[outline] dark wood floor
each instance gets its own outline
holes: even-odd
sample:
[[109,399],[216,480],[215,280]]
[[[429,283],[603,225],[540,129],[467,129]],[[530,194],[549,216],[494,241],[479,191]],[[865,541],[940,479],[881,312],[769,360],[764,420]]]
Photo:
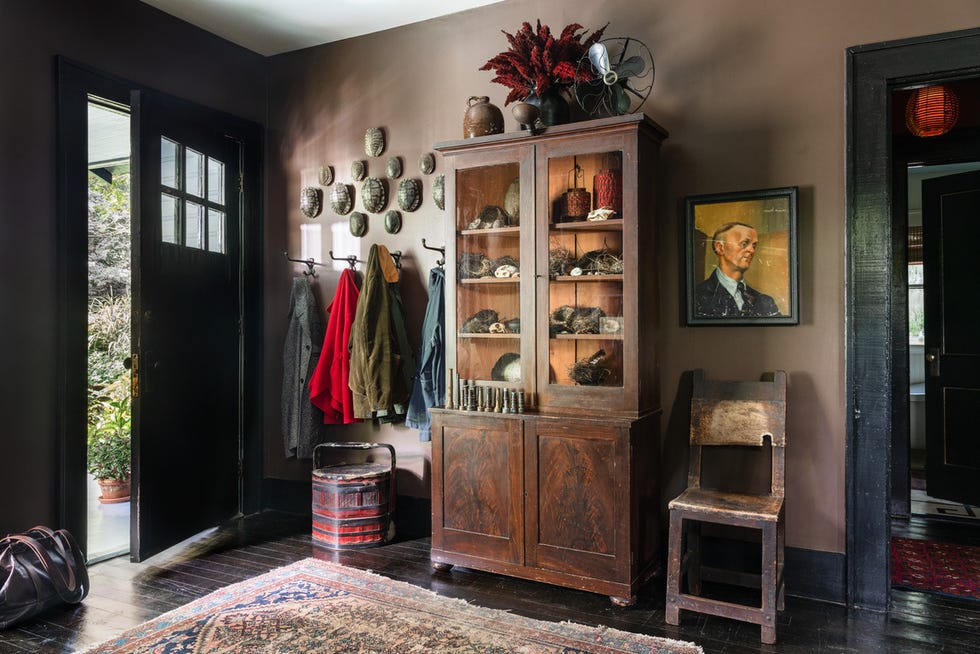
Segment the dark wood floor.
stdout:
[[[778,645],[761,646],[758,627],[724,619],[683,613],[680,627],[665,625],[663,578],[656,579],[644,588],[634,608],[613,608],[606,597],[456,567],[448,573],[433,573],[429,564],[429,539],[402,539],[384,547],[341,553],[327,552],[325,558],[367,569],[450,596],[544,620],[566,620],[697,642],[709,654],[737,654],[761,652],[814,653],[822,652],[955,653],[977,652],[980,647],[980,603],[901,591],[893,591],[894,610],[887,615],[848,610],[837,605],[789,597],[778,623]],[[192,540],[138,565],[122,557],[91,566],[91,593],[79,608],[55,612],[0,635],[0,653],[64,653],[77,651],[221,587],[312,555],[308,518],[265,513],[233,523]],[[913,521],[895,523],[894,535],[945,539],[976,544],[978,528],[964,530],[955,526]]]

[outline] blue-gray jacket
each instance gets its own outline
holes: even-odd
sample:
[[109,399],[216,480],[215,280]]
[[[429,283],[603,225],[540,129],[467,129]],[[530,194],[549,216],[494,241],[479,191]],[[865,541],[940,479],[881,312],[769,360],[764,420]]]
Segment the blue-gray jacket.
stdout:
[[420,355],[413,384],[413,388],[405,425],[418,429],[420,441],[431,441],[431,422],[428,409],[443,404],[446,392],[445,381],[445,303],[444,296],[445,276],[443,268],[437,267],[430,271],[428,286],[428,303],[424,319],[421,338]]

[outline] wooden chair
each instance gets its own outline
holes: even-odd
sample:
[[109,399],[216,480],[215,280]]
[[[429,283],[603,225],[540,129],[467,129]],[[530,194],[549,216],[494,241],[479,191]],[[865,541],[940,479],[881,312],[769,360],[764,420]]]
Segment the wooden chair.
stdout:
[[[762,643],[776,642],[776,612],[784,609],[784,470],[786,377],[783,371],[768,373],[758,382],[707,381],[701,369],[694,372],[690,435],[690,461],[687,490],[668,504],[670,514],[666,604],[666,622],[677,626],[681,609],[736,619],[760,625]],[[762,447],[766,436],[770,439],[772,460],[770,490],[768,494],[742,494],[701,488],[702,446],[731,446]],[[700,528],[702,522],[752,528],[761,531],[762,566],[760,575],[701,567]],[[761,608],[701,596],[701,579],[711,579],[761,588]],[[685,574],[689,593],[682,593],[681,584]]]

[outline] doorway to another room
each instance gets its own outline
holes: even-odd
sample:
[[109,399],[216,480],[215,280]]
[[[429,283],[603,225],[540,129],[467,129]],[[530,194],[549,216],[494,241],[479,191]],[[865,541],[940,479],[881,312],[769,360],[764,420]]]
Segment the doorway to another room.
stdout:
[[88,474],[87,495],[87,558],[90,563],[130,553],[130,491],[132,406],[130,364],[131,340],[131,249],[132,245],[130,135],[129,107],[90,96],[87,113],[88,151],[88,297],[86,470]]

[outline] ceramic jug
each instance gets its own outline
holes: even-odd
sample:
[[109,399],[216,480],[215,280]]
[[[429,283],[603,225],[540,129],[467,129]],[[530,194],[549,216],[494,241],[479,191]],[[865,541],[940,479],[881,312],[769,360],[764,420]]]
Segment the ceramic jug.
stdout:
[[464,138],[469,138],[486,135],[504,132],[504,123],[502,113],[499,108],[492,104],[487,96],[471,96],[468,101],[463,123]]

